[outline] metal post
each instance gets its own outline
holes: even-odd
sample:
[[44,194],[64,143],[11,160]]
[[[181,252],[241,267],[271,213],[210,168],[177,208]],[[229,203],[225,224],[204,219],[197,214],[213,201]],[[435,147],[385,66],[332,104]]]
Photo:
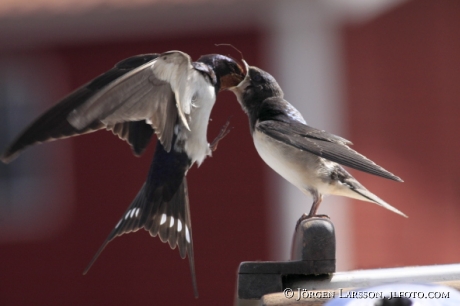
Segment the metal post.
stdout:
[[329,279],[335,271],[335,250],[336,252],[334,226],[330,220],[325,218],[310,218],[301,221],[296,228],[294,234],[292,247],[291,260],[278,262],[274,261],[270,262],[242,262],[239,267],[237,289],[239,304],[250,305],[242,302],[245,300],[259,300],[264,295],[270,293],[281,292],[291,284],[302,280],[313,279]]

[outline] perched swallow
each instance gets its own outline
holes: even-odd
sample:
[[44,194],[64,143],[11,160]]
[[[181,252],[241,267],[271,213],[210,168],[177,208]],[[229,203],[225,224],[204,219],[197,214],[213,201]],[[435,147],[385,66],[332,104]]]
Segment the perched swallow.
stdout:
[[244,73],[239,65],[230,58],[219,54],[204,55],[195,62],[185,53],[178,51],[170,51],[160,54],[148,54],[131,57],[120,62],[113,68],[72,93],[33,122],[7,149],[0,158],[3,162],[8,163],[27,147],[34,144],[93,132],[104,128],[111,131],[130,144],[135,155],[142,155],[154,132],[158,138],[152,163],[146,181],[135,198],[95,255],[83,273],[86,273],[108,243],[117,236],[144,228],[153,236],[159,235],[161,241],[168,242],[172,249],[178,246],[181,258],[188,255],[195,296],[198,296],[194,264],[193,244],[186,176],[187,172],[195,162],[199,166],[203,161],[217,146],[218,141],[226,135],[228,123],[210,146],[207,140],[207,129],[211,111],[219,91],[235,86],[243,80]]
[[270,167],[305,194],[310,194],[313,198],[313,203],[309,214],[303,215],[302,219],[318,216],[317,211],[324,195],[330,194],[344,196],[374,203],[403,216],[407,216],[369,191],[344,169],[342,165],[400,182],[401,179],[350,148],[351,142],[343,138],[312,127],[308,125],[298,110],[283,98],[284,93],[274,78],[268,73],[256,67],[249,67],[245,61],[246,75],[244,79],[238,86],[231,88],[249,119],[250,129],[256,149],[261,157]]

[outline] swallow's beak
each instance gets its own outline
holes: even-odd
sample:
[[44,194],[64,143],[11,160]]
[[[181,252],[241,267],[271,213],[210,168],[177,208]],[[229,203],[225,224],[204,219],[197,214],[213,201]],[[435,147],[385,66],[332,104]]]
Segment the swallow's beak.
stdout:
[[[237,64],[238,70],[237,74],[236,72],[235,75],[235,81],[237,81],[237,83],[233,86],[238,86],[244,79],[245,78],[247,73],[247,69],[245,70],[242,69],[240,65]],[[245,61],[243,60],[245,67],[248,67]]]
[[238,63],[235,63],[237,68],[236,71],[234,71],[228,74],[221,78],[221,86],[220,91],[224,90],[228,90],[239,85],[244,79],[246,75],[244,71]]
[[242,60],[243,63],[245,67],[244,73],[246,77],[247,73],[248,75],[249,70],[249,66],[245,60],[243,59]]
[[244,70],[240,68],[242,72],[243,76],[239,82],[236,86],[236,87],[240,87],[244,81],[248,78],[249,78],[249,70],[250,68],[246,61],[243,58],[242,61],[244,65],[245,69]]

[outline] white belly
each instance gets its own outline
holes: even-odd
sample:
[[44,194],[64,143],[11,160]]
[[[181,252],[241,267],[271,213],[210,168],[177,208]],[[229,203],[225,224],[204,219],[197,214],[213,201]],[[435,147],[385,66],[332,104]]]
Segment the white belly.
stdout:
[[210,117],[210,114],[216,99],[214,86],[210,85],[203,77],[202,81],[204,83],[199,85],[199,91],[195,93],[196,98],[192,105],[189,126],[191,131],[189,131],[184,128],[182,130],[184,134],[183,136],[186,140],[184,149],[188,155],[192,159],[192,163],[197,162],[199,166],[207,156],[211,154],[211,153],[207,139],[207,129]]
[[325,181],[327,174],[320,170],[326,168],[330,162],[315,155],[290,146],[273,139],[260,132],[255,129],[253,137],[255,146],[257,151],[266,164],[288,181],[297,187],[306,194],[310,194],[309,189],[316,189],[322,194],[328,194],[332,193],[331,186]]

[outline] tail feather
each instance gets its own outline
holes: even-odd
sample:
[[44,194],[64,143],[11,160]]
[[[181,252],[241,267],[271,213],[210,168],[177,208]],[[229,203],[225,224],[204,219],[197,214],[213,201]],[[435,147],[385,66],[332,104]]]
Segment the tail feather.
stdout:
[[345,196],[374,203],[378,205],[402,216],[408,218],[408,216],[384,201],[374,194],[369,191],[350,174],[342,167],[337,164],[334,170],[334,176],[337,177],[339,184],[335,185],[338,187],[333,194]]
[[162,242],[168,242],[172,249],[178,246],[181,258],[189,257],[190,268],[192,275],[192,279],[195,296],[198,296],[194,263],[193,245],[186,177],[184,177],[182,182],[178,189],[169,202],[152,202],[147,199],[148,187],[145,182],[143,186],[132,203],[125,212],[115,227],[108,236],[88,265],[82,274],[86,274],[102,252],[108,243],[116,237],[127,233],[134,232],[142,228],[148,231],[153,236],[159,235]]
[[140,213],[144,211],[148,204],[145,195],[146,185],[145,182],[143,186],[131,204],[122,216],[119,221],[98,250],[88,265],[83,272],[84,276],[89,270],[102,252],[108,243],[118,236],[129,233],[137,231],[142,226],[139,226],[139,222],[135,221],[141,219],[139,215],[144,216],[146,215]]
[[387,203],[383,200],[366,189],[361,188],[357,188],[355,189],[350,189],[352,190],[366,199],[363,199],[376,204],[377,204],[382,207],[387,209],[406,218],[408,218],[408,216],[399,210]]
[[186,180],[184,178],[184,195],[186,203],[185,208],[186,224],[189,226],[185,228],[185,239],[189,242],[187,246],[187,255],[189,259],[190,273],[191,271],[194,293],[195,297],[198,298],[198,292],[195,269],[194,258],[193,244],[192,233],[191,218],[189,202],[188,195],[188,188]]

